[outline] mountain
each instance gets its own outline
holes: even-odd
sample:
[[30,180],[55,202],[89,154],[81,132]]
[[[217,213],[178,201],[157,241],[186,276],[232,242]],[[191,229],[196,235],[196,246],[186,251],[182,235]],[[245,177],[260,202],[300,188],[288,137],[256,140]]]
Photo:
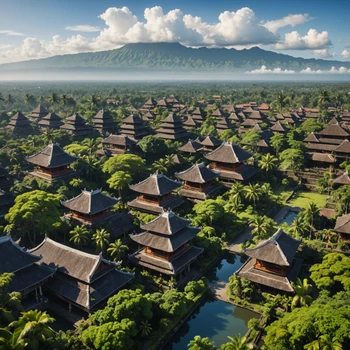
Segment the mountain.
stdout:
[[221,48],[189,48],[177,43],[137,43],[125,45],[121,48],[109,51],[93,52],[56,56],[48,58],[0,65],[0,71],[16,71],[31,70],[40,71],[70,69],[100,69],[155,70],[160,71],[164,70],[181,71],[219,71],[242,72],[260,68],[264,64],[268,69],[278,68],[299,71],[306,68],[328,70],[333,66],[350,68],[350,62],[333,61],[318,59],[304,59],[264,50],[257,47],[241,50]]

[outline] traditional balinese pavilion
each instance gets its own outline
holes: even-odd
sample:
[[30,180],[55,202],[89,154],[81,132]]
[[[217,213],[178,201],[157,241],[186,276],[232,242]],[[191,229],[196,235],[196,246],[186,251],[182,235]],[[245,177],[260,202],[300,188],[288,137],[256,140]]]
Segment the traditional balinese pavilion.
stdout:
[[148,100],[147,100],[144,105],[139,109],[142,111],[153,111],[154,109],[157,105],[157,101],[152,98]]
[[54,113],[50,113],[46,115],[38,122],[38,124],[41,130],[50,129],[60,129],[60,127],[64,124],[61,117]]
[[216,129],[218,132],[220,134],[226,130],[228,129],[232,129],[233,127],[233,125],[231,123],[229,118],[225,117],[221,118],[218,118],[217,121],[216,125]]
[[3,167],[0,164],[0,189],[5,190],[9,189],[12,185],[13,182],[12,181],[9,177],[9,175],[8,170]]
[[216,119],[223,118],[227,116],[227,113],[221,109],[219,108],[218,108],[210,115]]
[[287,131],[286,127],[283,126],[280,122],[281,121],[277,121],[270,129],[273,133],[278,134],[280,133],[283,134]]
[[88,125],[86,124],[86,120],[77,113],[76,113],[66,119],[64,124],[61,127],[61,129],[66,131],[71,135],[75,137],[81,137],[90,135],[92,132],[92,128]]
[[128,116],[122,120],[122,124],[120,128],[120,134],[127,136],[128,136],[137,140],[142,139],[142,138],[150,133],[149,129],[142,118],[133,112],[132,114]]
[[176,173],[175,176],[180,180],[184,182],[184,184],[179,193],[182,196],[194,200],[198,200],[202,201],[212,196],[220,189],[220,185],[217,183],[215,183],[215,179],[219,176],[220,172],[211,169],[207,167],[204,163],[200,163],[195,165],[184,171]]
[[344,173],[338,176],[334,179],[333,180],[334,186],[337,187],[344,185],[350,185],[350,178],[348,172],[349,171],[345,171]]
[[183,123],[183,127],[188,130],[190,130],[196,128],[200,126],[200,123],[198,122],[190,116],[187,116],[184,122]]
[[191,113],[192,119],[196,121],[197,123],[202,124],[204,121],[206,117],[206,113],[204,112],[202,108],[198,107]]
[[303,260],[294,258],[302,239],[297,240],[292,237],[279,228],[277,232],[269,239],[261,242],[254,248],[248,248],[243,251],[249,258],[246,263],[234,274],[247,279],[255,283],[268,288],[270,290],[277,292],[281,291],[289,293],[295,292],[290,282],[295,281],[299,274]]
[[40,103],[32,112],[30,116],[33,120],[39,120],[48,114],[49,111],[42,105]]
[[210,165],[211,168],[220,172],[219,178],[223,184],[229,185],[236,181],[247,181],[256,173],[256,169],[252,167],[245,164],[246,161],[253,156],[253,153],[247,151],[241,148],[234,143],[223,142],[222,145],[213,151],[205,155],[204,157],[212,162]]
[[35,165],[36,169],[30,173],[30,175],[50,182],[60,179],[61,180],[72,178],[76,175],[76,171],[70,167],[70,163],[71,164],[79,159],[79,158],[71,155],[66,152],[57,144],[50,144],[38,153],[33,155],[26,158],[27,162]]
[[34,130],[31,124],[31,121],[20,112],[18,112],[12,117],[11,117],[6,129],[10,130],[12,133],[18,136],[24,137],[33,134]]
[[194,154],[202,150],[203,148],[203,146],[198,142],[194,140],[189,140],[189,141],[178,149],[181,152],[190,154]]
[[190,226],[190,221],[177,216],[171,212],[164,212],[154,220],[140,227],[145,231],[139,234],[130,235],[131,239],[143,247],[135,253],[128,256],[130,261],[135,264],[154,271],[162,273],[163,275],[174,276],[179,280],[190,271],[190,267],[193,261],[203,252],[203,248],[199,248],[194,246],[189,245],[189,241],[193,239],[199,232],[200,228]]
[[0,189],[0,218],[2,218],[8,213],[9,209],[13,206],[15,197],[14,196],[11,192],[3,191],[5,190]]
[[102,149],[97,152],[98,155],[104,155],[111,156],[125,153],[127,152],[135,146],[137,142],[133,139],[128,136],[122,135],[116,135],[112,134],[105,138],[102,142]]
[[109,297],[125,286],[129,282],[134,278],[133,274],[117,270],[117,264],[103,258],[102,254],[96,255],[86,253],[59,243],[46,237],[42,243],[31,251],[32,254],[40,255],[42,258],[41,262],[49,267],[57,269],[54,277],[45,284],[45,288],[52,294],[68,303],[70,312],[73,305],[89,313],[105,303]]
[[155,115],[152,111],[147,111],[142,117],[143,120],[146,121],[154,120],[156,116]]
[[203,150],[208,151],[212,151],[218,147],[222,144],[222,141],[210,135],[211,136],[206,136],[202,141],[201,139],[200,144],[204,147]]
[[168,117],[165,118],[160,126],[160,128],[156,130],[156,136],[163,139],[168,139],[176,141],[178,140],[182,140],[189,137],[188,130],[184,129],[182,121],[180,117],[173,113],[170,113]]
[[348,214],[347,214],[337,218],[334,230],[339,235],[341,239],[345,240],[349,245],[350,241],[350,213]]
[[92,119],[93,128],[102,135],[106,135],[117,131],[117,124],[113,119],[113,118],[108,110],[101,109]]
[[44,266],[41,255],[34,254],[27,251],[12,240],[11,235],[6,236],[0,237],[0,275],[4,273],[13,273],[11,284],[10,283],[8,292],[21,292],[23,299],[27,299],[29,295],[33,295],[38,303],[43,295],[42,286],[48,279],[53,276],[56,271],[55,266]]
[[172,180],[163,174],[154,174],[137,184],[128,186],[130,189],[140,194],[135,200],[128,202],[128,206],[132,209],[153,214],[158,214],[166,210],[172,210],[178,207],[184,203],[183,199],[173,194],[172,192],[181,187],[183,183]]

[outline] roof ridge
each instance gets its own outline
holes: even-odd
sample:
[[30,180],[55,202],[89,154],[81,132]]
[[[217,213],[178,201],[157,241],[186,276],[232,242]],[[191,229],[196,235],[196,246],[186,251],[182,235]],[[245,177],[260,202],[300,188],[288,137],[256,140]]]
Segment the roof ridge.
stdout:
[[13,240],[10,234],[7,234],[7,235],[0,237],[0,243],[9,242],[16,248],[22,252],[28,255],[38,258],[40,258],[40,256],[36,255],[32,253],[31,254],[31,250],[28,250],[23,247],[21,247],[14,241]]

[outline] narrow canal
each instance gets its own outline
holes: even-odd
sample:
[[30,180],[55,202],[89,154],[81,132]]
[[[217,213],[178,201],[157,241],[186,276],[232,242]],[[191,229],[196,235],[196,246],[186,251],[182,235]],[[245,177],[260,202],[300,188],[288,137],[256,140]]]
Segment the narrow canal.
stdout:
[[[187,349],[187,344],[197,335],[204,337],[208,337],[218,346],[228,342],[227,336],[234,336],[239,334],[244,335],[248,329],[247,324],[250,319],[260,317],[255,312],[212,298],[204,301],[184,324],[180,327],[171,340],[164,348],[167,350],[180,350]],[[238,255],[227,253],[221,261],[210,271],[205,275],[210,282],[220,281],[227,282],[229,278],[242,264]]]

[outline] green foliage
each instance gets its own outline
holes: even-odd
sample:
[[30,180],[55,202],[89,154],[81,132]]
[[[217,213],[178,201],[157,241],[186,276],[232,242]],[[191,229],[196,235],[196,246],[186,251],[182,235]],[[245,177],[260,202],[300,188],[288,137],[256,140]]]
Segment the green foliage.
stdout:
[[224,212],[224,207],[217,201],[212,199],[208,199],[200,203],[197,203],[193,208],[194,213],[195,211],[196,216],[194,220],[195,224],[196,225],[200,226],[201,225],[211,225],[215,222],[220,220],[224,215],[225,211]]
[[128,246],[127,245],[123,245],[121,240],[119,239],[114,242],[110,243],[109,247],[108,247],[107,251],[110,255],[115,261],[119,261],[123,260],[127,250],[128,250]]
[[298,149],[297,149],[292,148],[284,150],[280,155],[281,167],[283,170],[292,170],[294,171],[301,170],[303,166],[304,162],[304,155],[302,151]]
[[188,346],[188,350],[216,350],[217,348],[214,343],[210,341],[208,337],[203,338],[199,336],[195,336],[194,339],[189,342]]
[[308,281],[306,278],[302,280],[299,277],[295,283],[291,282],[295,292],[295,296],[293,297],[292,304],[292,308],[294,308],[300,306],[305,306],[309,305],[312,301],[312,297],[310,295],[312,291],[312,285],[308,283]]
[[310,118],[306,120],[301,124],[300,129],[301,130],[306,134],[304,135],[308,135],[312,132],[317,132],[323,129],[323,127],[322,123],[318,122],[318,120],[316,119]]
[[124,171],[116,171],[107,181],[108,184],[111,189],[118,190],[119,192],[119,196],[121,196],[122,192],[122,190],[126,188],[129,184],[131,184],[133,180],[131,176],[128,172]]
[[144,153],[149,154],[153,154],[162,155],[167,154],[168,150],[168,148],[166,145],[164,140],[155,136],[151,135],[149,135],[145,137],[140,141],[139,141],[137,145],[139,146]]
[[322,263],[313,265],[310,269],[311,274],[310,276],[316,285],[320,290],[340,291],[341,290],[350,291],[350,257],[340,253],[330,253],[324,256]]
[[80,247],[83,245],[87,245],[89,242],[90,241],[89,232],[85,226],[81,225],[82,226],[77,226],[72,230],[70,232],[70,237],[69,241],[74,243],[76,246]]
[[144,170],[144,166],[145,162],[143,159],[136,155],[132,154],[120,154],[122,155],[117,155],[110,158],[103,164],[102,171],[106,173],[112,174],[118,171],[122,171],[126,172],[132,176],[136,173]]

